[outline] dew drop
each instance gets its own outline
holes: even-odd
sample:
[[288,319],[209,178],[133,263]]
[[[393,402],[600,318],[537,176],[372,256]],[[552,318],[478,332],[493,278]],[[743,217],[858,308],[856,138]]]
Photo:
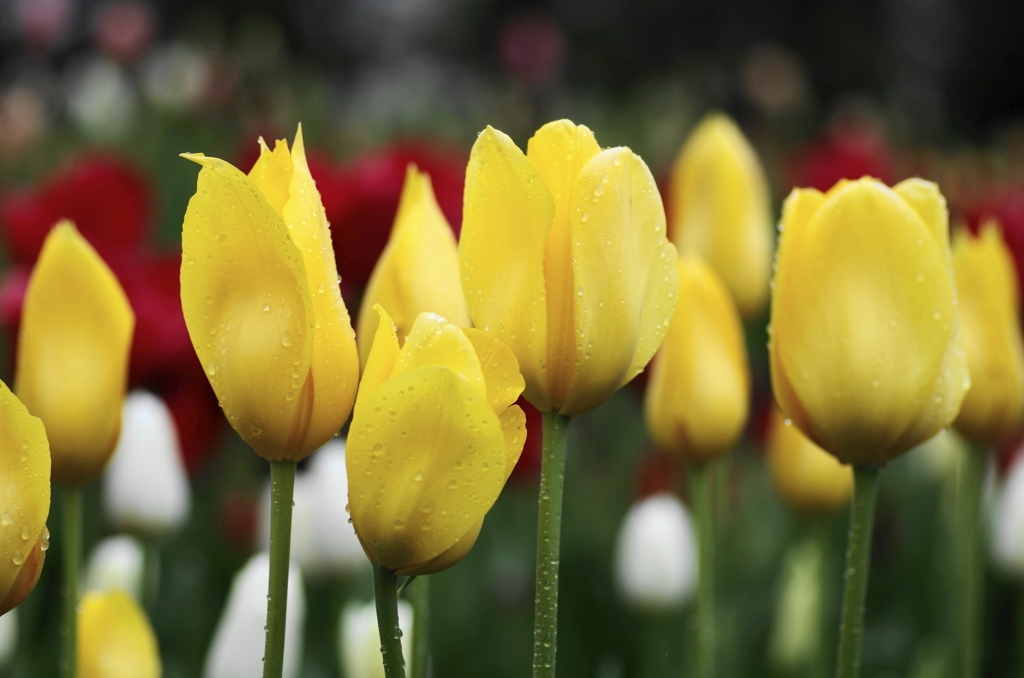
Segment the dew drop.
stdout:
[[287,347],[291,346],[291,339],[287,333],[282,333],[281,338],[281,342],[282,346]]

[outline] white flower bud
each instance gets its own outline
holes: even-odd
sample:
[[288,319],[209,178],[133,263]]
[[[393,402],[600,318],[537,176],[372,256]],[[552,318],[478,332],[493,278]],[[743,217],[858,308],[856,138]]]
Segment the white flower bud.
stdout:
[[143,547],[136,538],[126,535],[116,535],[102,540],[93,548],[86,567],[85,582],[85,590],[102,593],[114,590],[120,590],[138,601],[142,600],[145,572],[145,556]]
[[1019,580],[1024,580],[1024,455],[1018,455],[1017,460],[1010,469],[995,500],[991,520],[990,548],[994,565],[1007,574]]
[[18,642],[18,610],[16,607],[0,617],[0,669],[7,667],[11,662],[15,654]]

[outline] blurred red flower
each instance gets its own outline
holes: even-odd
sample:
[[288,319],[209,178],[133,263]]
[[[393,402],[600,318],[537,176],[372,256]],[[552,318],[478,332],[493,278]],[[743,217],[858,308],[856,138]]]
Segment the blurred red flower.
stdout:
[[893,181],[894,163],[891,151],[882,132],[870,123],[856,119],[850,120],[843,119],[832,125],[821,138],[797,153],[790,163],[786,192],[794,187],[811,188],[826,191],[841,179],[855,180],[865,176],[874,177],[888,184]]

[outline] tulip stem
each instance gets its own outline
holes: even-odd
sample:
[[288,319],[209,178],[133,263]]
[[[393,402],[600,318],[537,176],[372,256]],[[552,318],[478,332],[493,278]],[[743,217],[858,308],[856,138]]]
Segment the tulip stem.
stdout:
[[78,581],[82,549],[82,487],[77,485],[61,486],[63,505],[64,551],[63,555],[64,565],[64,621],[62,637],[63,642],[61,668],[61,678],[75,678],[77,674],[77,637]]
[[696,658],[698,668],[697,675],[701,678],[710,678],[715,675],[715,642],[714,569],[715,565],[713,515],[714,500],[713,489],[715,476],[712,462],[706,461],[689,465],[688,473],[691,496],[697,524],[698,554],[698,584],[696,606],[697,627]]
[[845,569],[845,582],[843,594],[836,678],[856,678],[859,674],[865,601],[869,569],[871,543],[880,467],[872,464],[854,466],[854,494],[851,510]]
[[270,563],[264,659],[264,678],[281,678],[283,671],[291,537],[293,496],[296,466],[295,461],[270,461],[271,483]]
[[413,594],[413,632],[412,640],[413,646],[411,664],[411,678],[427,678],[429,671],[430,647],[429,631],[430,609],[430,580],[428,576],[417,577]]
[[373,580],[380,644],[386,678],[406,678],[405,663],[401,639],[402,633],[399,623],[398,610],[397,577],[393,571],[379,564],[373,564]]
[[960,540],[962,556],[962,578],[961,590],[963,611],[961,647],[962,651],[962,678],[974,678],[980,674],[980,644],[982,626],[981,603],[983,587],[983,572],[981,558],[983,547],[980,538],[982,492],[988,452],[985,448],[971,446],[962,457],[960,480],[960,512],[962,523],[962,536]]
[[544,412],[543,417],[543,445],[538,507],[537,558],[536,564],[533,678],[553,678],[555,673],[561,521],[565,463],[569,418],[555,412]]

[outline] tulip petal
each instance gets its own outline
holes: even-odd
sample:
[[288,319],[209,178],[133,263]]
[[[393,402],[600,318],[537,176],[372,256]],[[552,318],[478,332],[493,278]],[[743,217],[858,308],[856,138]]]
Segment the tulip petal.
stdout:
[[506,454],[505,481],[509,477],[517,464],[523,450],[527,436],[526,421],[526,416],[523,410],[518,406],[513,405],[500,414],[500,419],[506,447]]
[[573,244],[573,269],[576,288],[574,317],[576,342],[575,376],[560,412],[572,416],[586,413],[604,402],[614,392],[642,371],[666,336],[680,288],[675,247],[666,239],[664,209],[653,177],[644,162],[628,148],[612,148],[597,154],[581,171],[575,187],[574,209],[570,213]]
[[506,344],[519,356],[526,383],[526,398],[542,411],[550,408],[545,369],[547,353],[548,324],[544,271],[544,253],[555,210],[555,204],[550,192],[537,171],[506,134],[489,127],[476,139],[467,168],[463,225],[459,251],[462,285],[474,324]]
[[348,439],[346,456],[349,478],[361,480],[351,485],[349,504],[353,522],[370,560],[395,569],[406,568],[431,560],[456,545],[479,521],[494,502],[504,485],[507,453],[500,422],[478,388],[449,367],[428,366],[398,374],[375,390],[353,420]]
[[453,546],[443,553],[428,561],[396,570],[396,574],[400,576],[424,575],[437,573],[451,567],[465,557],[475,544],[483,525],[483,519],[472,528]]
[[277,140],[273,152],[268,148],[262,137],[259,137],[259,144],[261,151],[259,158],[249,172],[248,176],[259,189],[277,214],[282,214],[289,197],[289,186],[294,170],[294,165],[285,140]]
[[123,289],[107,265],[69,222],[60,222],[47,238],[29,283],[22,317],[14,388],[29,411],[44,421],[51,450],[53,479],[59,483],[83,483],[97,476],[105,466],[117,442],[127,381],[127,370],[135,318]]
[[293,394],[277,403],[280,418],[293,421],[299,404],[310,405],[298,394],[309,371],[314,347],[305,337],[314,330],[306,265],[281,216],[274,210],[252,180],[223,160],[196,155],[185,156],[201,165],[196,193],[190,201],[183,223],[182,307],[193,345],[229,421],[247,443],[265,458],[279,459],[289,443],[289,432],[255,420],[241,426],[240,413],[268,411],[267,394]]
[[395,326],[386,310],[378,304],[373,307],[379,318],[373,341],[360,382],[356,403],[356,408],[360,408],[370,393],[390,378],[398,360],[400,349]]
[[417,317],[410,334],[407,338],[393,370],[392,377],[424,366],[437,366],[450,368],[474,386],[483,397],[488,393],[481,365],[473,345],[460,328],[450,324],[444,317],[431,313],[423,313]]
[[942,247],[949,247],[949,235],[948,212],[946,201],[935,183],[916,178],[910,178],[894,186],[892,190],[905,200],[918,214],[932,235]]
[[480,363],[485,382],[488,399],[495,413],[499,415],[517,400],[526,385],[519,371],[519,364],[511,350],[504,344],[485,333],[474,328],[468,328],[462,330],[471,343]]
[[86,594],[81,601],[78,614],[78,628],[77,651],[79,675],[83,678],[158,678],[161,674],[160,654],[154,632],[145,614],[134,600],[119,590],[103,594]]

